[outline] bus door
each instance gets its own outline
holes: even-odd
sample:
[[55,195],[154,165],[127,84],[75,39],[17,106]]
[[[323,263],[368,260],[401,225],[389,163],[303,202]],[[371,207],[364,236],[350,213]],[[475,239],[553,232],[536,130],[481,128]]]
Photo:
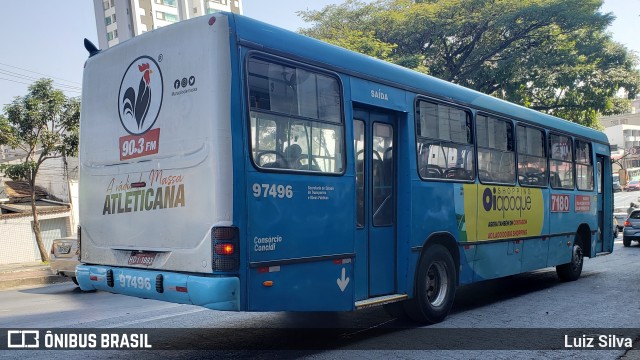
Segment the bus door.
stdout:
[[604,174],[604,164],[603,157],[597,155],[596,160],[597,192],[597,209],[596,209],[598,217],[598,230],[595,251],[596,254],[604,251],[604,236],[612,236],[611,232],[612,226],[607,229],[604,226],[605,223],[609,223],[612,219],[606,222],[604,218],[604,197],[605,186],[603,174]]
[[356,161],[356,233],[356,267],[358,282],[356,286],[356,298],[360,299],[394,293],[396,273],[396,213],[395,209],[396,199],[395,179],[397,158],[394,146],[396,135],[396,118],[392,113],[376,110],[355,108],[354,113],[354,149]]

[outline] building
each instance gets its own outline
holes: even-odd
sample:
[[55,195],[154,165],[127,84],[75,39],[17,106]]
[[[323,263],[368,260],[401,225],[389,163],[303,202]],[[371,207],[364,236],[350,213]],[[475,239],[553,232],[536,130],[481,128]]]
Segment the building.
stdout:
[[99,48],[105,49],[145,32],[180,21],[220,11],[225,11],[242,14],[242,0],[94,0],[94,7],[99,44]]
[[614,165],[614,170],[624,167],[625,169],[634,168],[640,168],[640,97],[632,102],[632,109],[631,113],[603,117],[599,119],[601,124],[604,128],[604,131],[608,138],[612,148],[612,155],[615,160],[619,160]]
[[[56,199],[68,203],[72,201],[72,190],[69,184],[71,182],[77,182],[78,176],[79,161],[77,157],[69,158],[58,157],[58,158],[47,159],[40,167],[36,180],[36,185],[42,188]],[[5,145],[0,145],[0,164],[16,164],[24,162],[26,154],[22,149],[14,149]],[[11,180],[0,173],[0,202],[7,199],[7,195],[3,187],[3,181]],[[36,154],[40,154],[39,150]]]
[[[26,182],[0,181],[0,187],[7,198],[0,200],[0,243],[5,251],[0,251],[0,264],[40,261],[40,255],[32,228],[33,222],[31,203],[31,195],[29,186]],[[53,239],[70,236],[75,233],[73,214],[70,204],[53,200],[44,188],[36,187],[36,207],[39,218],[43,243],[46,249],[50,249]]]

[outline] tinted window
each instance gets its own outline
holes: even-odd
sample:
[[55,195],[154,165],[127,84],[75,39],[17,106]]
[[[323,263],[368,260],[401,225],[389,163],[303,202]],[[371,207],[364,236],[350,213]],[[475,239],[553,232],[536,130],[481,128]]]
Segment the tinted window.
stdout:
[[509,121],[502,120],[487,116],[479,115],[476,120],[478,149],[478,171],[480,180],[484,182],[491,182],[513,184],[515,181],[515,162],[513,134],[513,124]]
[[591,149],[591,144],[587,142],[579,140],[576,140],[575,149],[576,147],[576,185],[579,190],[587,190],[589,191],[594,190],[594,171],[592,154]]
[[545,140],[544,131],[530,127],[519,125],[517,128],[518,167],[518,177],[521,185],[530,186],[547,186],[547,160],[545,150]]
[[549,138],[550,170],[549,179],[550,183],[553,188],[574,189],[573,163],[572,139],[566,136],[550,134]]
[[442,104],[424,101],[419,101],[416,111],[416,117],[418,164],[419,175],[423,178],[428,178],[458,180],[473,180],[475,176],[474,153],[471,117],[469,113],[463,110]]
[[341,103],[339,82],[335,78],[291,66],[260,59],[251,58],[248,62],[248,78],[250,110],[251,152],[255,164],[260,168],[331,173],[342,173],[344,166],[344,128],[341,119]]

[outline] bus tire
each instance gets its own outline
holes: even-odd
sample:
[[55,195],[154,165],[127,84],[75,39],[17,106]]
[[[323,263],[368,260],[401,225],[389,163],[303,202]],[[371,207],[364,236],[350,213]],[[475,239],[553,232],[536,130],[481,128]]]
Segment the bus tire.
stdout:
[[583,265],[584,259],[584,255],[582,241],[580,234],[576,234],[572,250],[571,262],[556,266],[556,271],[559,278],[563,281],[575,281],[580,277]]
[[457,275],[453,259],[449,251],[442,245],[436,244],[427,248],[421,258],[416,275],[414,298],[405,301],[405,310],[410,319],[416,322],[423,323],[434,324],[443,321],[448,314],[453,304],[455,295],[457,279]]

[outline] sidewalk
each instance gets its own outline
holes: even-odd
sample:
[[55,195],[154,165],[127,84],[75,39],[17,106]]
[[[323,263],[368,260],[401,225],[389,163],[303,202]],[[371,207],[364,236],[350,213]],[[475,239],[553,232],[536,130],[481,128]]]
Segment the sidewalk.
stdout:
[[52,274],[48,264],[44,264],[41,262],[30,262],[28,263],[4,264],[0,264],[0,291],[27,285],[40,285],[58,283],[69,281],[72,279],[69,278]]

